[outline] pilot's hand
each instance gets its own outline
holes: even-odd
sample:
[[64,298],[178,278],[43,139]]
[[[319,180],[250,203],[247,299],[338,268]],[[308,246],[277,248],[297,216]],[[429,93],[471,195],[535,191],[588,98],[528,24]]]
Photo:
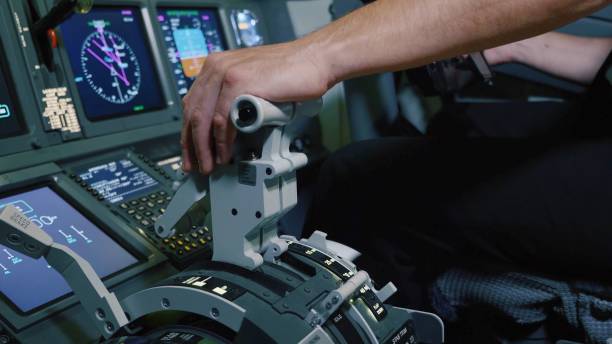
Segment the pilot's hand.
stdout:
[[229,113],[232,101],[238,96],[244,94],[251,94],[273,102],[305,100],[322,96],[331,85],[329,76],[320,56],[313,51],[314,45],[299,40],[293,42],[211,54],[206,60],[201,72],[183,101],[184,122],[181,137],[183,168],[186,172],[199,170],[202,174],[210,174],[216,165],[228,163],[231,159],[232,147],[236,134],[235,129],[229,121]]
[[489,65],[495,65],[508,63],[515,62],[516,59],[515,56],[520,48],[517,45],[517,43],[511,43],[509,44],[500,46],[485,50],[484,55]]

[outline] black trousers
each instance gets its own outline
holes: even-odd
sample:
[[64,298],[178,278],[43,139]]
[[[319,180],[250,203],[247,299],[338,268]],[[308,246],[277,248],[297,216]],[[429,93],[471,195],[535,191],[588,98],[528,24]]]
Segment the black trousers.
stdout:
[[353,144],[335,153],[322,167],[316,193],[305,228],[305,234],[317,229],[327,232],[328,238],[353,246],[364,254],[356,263],[381,285],[390,280],[398,286],[399,292],[394,302],[403,306],[428,309],[426,293],[428,284],[442,271],[453,266],[482,270],[497,269],[530,272],[561,279],[583,279],[610,282],[612,267],[612,138],[585,139],[554,143],[540,140],[468,139],[390,138]]

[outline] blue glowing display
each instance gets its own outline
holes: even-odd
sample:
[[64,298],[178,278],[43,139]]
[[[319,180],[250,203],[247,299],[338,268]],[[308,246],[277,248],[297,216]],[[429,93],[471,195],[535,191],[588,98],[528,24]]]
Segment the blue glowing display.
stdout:
[[[90,263],[98,275],[103,278],[115,273],[137,263],[137,259],[113,240],[94,224],[75,209],[49,187],[43,187],[0,199],[0,208],[12,204],[24,213],[32,222],[36,224],[52,237],[55,242],[69,247]],[[57,299],[69,293],[71,289],[61,275],[50,267],[44,258],[36,260],[16,252],[0,244],[0,292],[18,308],[23,312],[27,312]]]
[[164,8],[159,10],[158,18],[162,31],[167,50],[167,55],[172,67],[178,91],[181,96],[185,95],[195,80],[205,62],[206,57],[211,53],[226,50],[226,46],[224,40],[216,10],[206,9]]
[[102,195],[105,199],[111,203],[115,203],[133,198],[146,193],[159,184],[156,180],[129,159],[119,159],[121,160],[112,161],[83,169],[77,171],[79,177]]
[[142,19],[138,8],[101,7],[92,9],[88,14],[72,16],[60,26],[64,40],[77,87],[87,117],[91,120],[100,120],[158,109],[165,105],[156,71],[143,27]]

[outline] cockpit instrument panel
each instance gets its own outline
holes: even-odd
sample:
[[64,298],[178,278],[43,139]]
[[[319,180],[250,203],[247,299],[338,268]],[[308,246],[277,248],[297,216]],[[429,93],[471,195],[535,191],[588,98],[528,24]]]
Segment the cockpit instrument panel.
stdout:
[[160,83],[146,35],[140,10],[136,7],[95,7],[87,15],[74,15],[61,25],[65,45],[77,88],[83,105],[86,117],[91,121],[96,121],[160,109],[165,105]]
[[21,118],[21,114],[14,101],[14,95],[11,91],[13,88],[12,81],[8,74],[8,67],[5,62],[4,58],[0,55],[0,139],[11,137],[19,134],[25,132],[25,127]]
[[226,50],[227,46],[224,40],[217,11],[212,9],[166,8],[159,8],[157,20],[163,33],[163,40],[166,46],[168,58],[172,66],[172,70],[178,91],[181,96],[185,95],[195,80],[201,69],[207,56],[212,53]]
[[113,204],[119,202],[142,195],[151,191],[159,183],[154,178],[137,165],[127,158],[121,159],[100,164],[96,166],[91,166],[77,171],[79,178],[99,193],[104,199]]
[[[0,198],[0,209],[10,204],[18,208],[34,223],[40,227],[58,243],[69,247],[89,261],[100,277],[104,278],[123,270],[137,263],[138,259],[110,237],[99,227],[83,215],[56,192],[47,186],[37,188]],[[23,313],[27,313],[48,303],[58,299],[70,293],[70,288],[62,276],[50,267],[44,259],[33,259],[0,245],[0,293]]]

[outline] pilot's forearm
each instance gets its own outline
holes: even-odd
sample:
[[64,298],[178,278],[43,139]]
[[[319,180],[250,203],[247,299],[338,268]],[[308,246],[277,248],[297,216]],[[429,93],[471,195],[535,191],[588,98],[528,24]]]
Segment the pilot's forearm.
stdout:
[[522,63],[557,76],[585,84],[590,84],[612,49],[612,38],[589,38],[551,32],[526,40],[520,41],[510,45],[511,61]]
[[318,64],[330,78],[328,85],[351,77],[383,71],[398,70],[422,65],[433,61],[508,43],[548,31],[584,16],[612,3],[610,0],[515,0],[509,1],[487,0],[379,0],[348,15],[303,39]]

